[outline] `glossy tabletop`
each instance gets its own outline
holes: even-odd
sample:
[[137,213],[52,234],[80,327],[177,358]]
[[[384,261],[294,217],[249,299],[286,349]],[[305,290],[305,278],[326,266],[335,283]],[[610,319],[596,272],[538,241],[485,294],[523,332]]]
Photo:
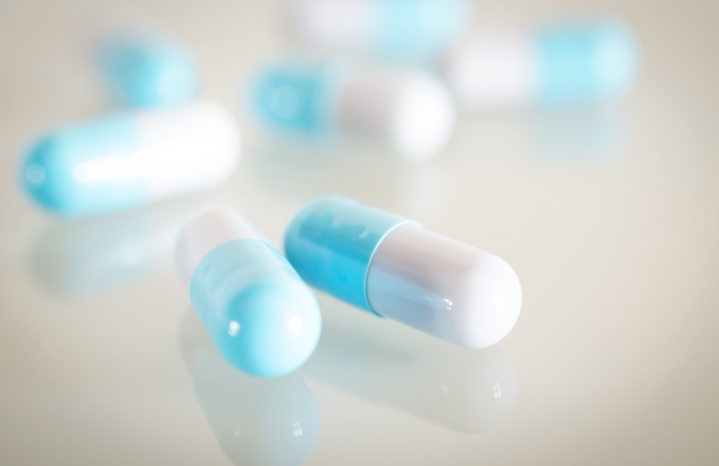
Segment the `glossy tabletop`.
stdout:
[[[719,63],[717,59],[719,8],[712,1],[482,2],[475,6],[477,22],[530,23],[536,19],[601,12],[625,19],[637,33],[644,54],[639,82],[625,100],[599,111],[462,113],[454,139],[440,156],[418,164],[404,161],[382,146],[284,141],[264,134],[241,106],[242,88],[258,65],[292,47],[282,35],[283,2],[218,1],[192,2],[152,1],[129,7],[110,2],[27,2],[3,0],[0,11],[0,463],[11,465],[338,465],[631,465],[718,464],[719,359]],[[483,350],[462,349],[317,293],[323,315],[323,333],[315,354],[299,372],[274,380],[252,379],[233,370],[217,355],[190,307],[189,295],[173,266],[170,252],[180,221],[203,205],[224,204],[243,210],[280,249],[284,229],[294,210],[311,196],[337,192],[415,220],[430,229],[499,255],[512,264],[523,286],[523,309],[515,329],[496,346]],[[237,172],[220,189],[124,213],[79,220],[61,220],[33,205],[18,188],[18,160],[29,143],[43,130],[109,111],[114,106],[97,83],[87,49],[97,19],[130,9],[162,25],[194,52],[202,71],[202,95],[223,102],[240,120],[246,145]]]

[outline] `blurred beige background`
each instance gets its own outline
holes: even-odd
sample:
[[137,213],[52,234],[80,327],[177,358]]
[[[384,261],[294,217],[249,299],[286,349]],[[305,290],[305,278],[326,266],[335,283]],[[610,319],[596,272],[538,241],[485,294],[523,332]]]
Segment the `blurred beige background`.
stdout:
[[[282,3],[274,1],[145,2],[128,6],[113,2],[44,2],[2,0],[0,7],[0,279],[0,463],[19,465],[231,464],[194,389],[192,358],[182,330],[192,318],[188,297],[172,267],[168,249],[177,220],[210,201],[240,207],[279,245],[285,223],[298,203],[315,194],[339,192],[420,220],[426,227],[502,256],[515,268],[523,284],[524,306],[517,327],[497,346],[502,356],[460,350],[321,296],[324,317],[323,356],[334,354],[333,343],[351,330],[373,356],[355,361],[358,373],[344,367],[345,362],[313,358],[302,373],[322,416],[320,437],[306,464],[599,465],[718,464],[719,318],[719,60],[719,4],[712,1],[619,1],[603,2],[533,1],[476,2],[476,21],[529,24],[537,19],[604,13],[624,19],[634,28],[644,52],[640,79],[634,91],[618,105],[596,113],[566,116],[531,113],[463,115],[453,142],[442,155],[424,164],[407,164],[386,153],[323,149],[267,141],[240,110],[241,83],[257,64],[283,50]],[[238,114],[247,145],[233,180],[217,191],[124,214],[86,221],[60,221],[30,204],[16,184],[17,161],[32,138],[47,128],[87,118],[113,108],[94,77],[85,46],[98,19],[137,10],[192,48],[203,71],[203,95],[221,101]],[[446,411],[438,396],[453,400],[466,375],[492,373],[495,363],[516,399],[497,417],[479,400],[478,416],[489,415],[484,432],[461,432],[454,423],[464,414]],[[126,237],[116,235],[124,227],[137,234],[142,260],[106,277],[85,264]],[[261,418],[261,408],[245,406],[241,389],[233,403]],[[397,370],[380,367],[397,350]],[[472,389],[458,398],[476,401]],[[357,389],[352,376],[367,384]]]

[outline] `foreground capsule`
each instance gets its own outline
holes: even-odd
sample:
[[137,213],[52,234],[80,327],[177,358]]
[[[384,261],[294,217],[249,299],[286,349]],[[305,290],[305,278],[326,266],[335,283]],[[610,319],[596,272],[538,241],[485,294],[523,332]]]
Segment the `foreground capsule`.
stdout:
[[464,0],[300,0],[294,2],[290,18],[292,31],[298,39],[317,48],[365,52],[393,58],[419,59],[431,57],[441,52],[453,42],[464,30],[470,13],[469,2]]
[[317,302],[311,290],[305,285],[284,256],[274,247],[261,239],[261,235],[242,215],[230,209],[212,208],[200,212],[182,228],[176,244],[175,254],[178,271],[189,288],[192,306],[222,355],[234,366],[252,375],[270,377],[285,375],[299,368],[312,354],[319,338],[321,327],[321,316]]
[[256,111],[266,124],[275,129],[289,133],[309,135],[325,135],[337,131],[344,134],[384,140],[402,155],[411,158],[422,158],[432,156],[447,143],[453,131],[455,118],[452,97],[443,84],[429,74],[418,70],[403,70],[369,66],[353,66],[343,62],[323,65],[287,65],[268,68],[260,76],[254,89],[254,100]]
[[108,34],[101,39],[97,51],[97,60],[102,79],[116,99],[122,103],[134,106],[151,106],[174,105],[187,103],[195,96],[198,86],[198,74],[197,67],[191,54],[179,44],[166,38],[140,31],[124,30]]
[[285,249],[288,259],[303,279],[312,286],[378,316],[388,317],[459,346],[477,349],[493,345],[509,333],[518,318],[521,306],[521,287],[515,272],[503,259],[452,239],[426,230],[415,222],[341,196],[323,196],[309,201],[301,207],[289,224],[285,236]]
[[210,188],[222,183],[231,175],[237,163],[240,149],[240,135],[233,117],[219,105],[207,101],[170,109],[124,112],[53,132],[41,138],[31,148],[22,166],[22,182],[31,196],[43,206],[61,215],[78,216],[103,213],[135,207],[161,199]]
[[479,108],[496,106],[529,105],[562,106],[600,103],[617,98],[626,93],[635,81],[639,65],[639,53],[635,38],[627,27],[613,20],[546,25],[532,32],[487,33],[475,35],[462,42],[446,59],[446,74],[459,102],[466,106]]

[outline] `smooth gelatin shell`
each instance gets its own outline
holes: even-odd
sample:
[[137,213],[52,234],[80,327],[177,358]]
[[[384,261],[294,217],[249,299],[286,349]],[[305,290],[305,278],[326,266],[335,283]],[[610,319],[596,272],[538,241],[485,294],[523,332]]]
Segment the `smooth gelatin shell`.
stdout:
[[257,239],[243,238],[224,242],[210,251],[197,266],[191,280],[190,289],[191,300],[194,308],[221,353],[231,364],[249,374],[265,377],[281,376],[299,368],[312,354],[319,338],[321,327],[321,315],[314,295],[296,274],[282,254],[269,244]]
[[46,136],[38,140],[28,152],[21,169],[21,182],[32,198],[45,207],[61,215],[76,216],[128,208],[146,202],[148,194],[140,180],[112,180],[115,175],[103,167],[107,164],[101,158],[135,150],[139,147],[139,137],[128,117],[119,116],[104,119],[84,125],[69,128]]

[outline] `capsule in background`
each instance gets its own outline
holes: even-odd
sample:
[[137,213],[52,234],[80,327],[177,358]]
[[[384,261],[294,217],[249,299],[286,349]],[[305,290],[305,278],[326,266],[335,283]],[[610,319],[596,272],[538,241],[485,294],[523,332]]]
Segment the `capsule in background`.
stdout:
[[377,66],[355,66],[345,63],[337,62],[323,65],[291,64],[270,67],[261,74],[254,87],[253,98],[257,114],[269,127],[290,134],[321,136],[336,132],[350,136],[356,136],[386,141],[398,152],[407,158],[425,158],[433,155],[444,147],[453,132],[455,120],[454,107],[451,95],[444,85],[430,74],[417,70],[384,68]]
[[207,101],[181,107],[120,113],[56,131],[42,137],[31,147],[22,166],[22,183],[31,196],[42,205],[58,214],[69,216],[79,216],[104,213],[136,207],[159,200],[217,186],[229,178],[237,164],[240,150],[240,135],[234,118],[221,106]]
[[445,50],[465,30],[470,14],[470,4],[466,0],[300,0],[294,2],[290,17],[290,26],[295,37],[306,44],[317,48],[368,53],[398,59],[419,59],[430,58]]
[[123,104],[143,107],[184,104],[193,99],[197,92],[199,78],[196,64],[191,54],[180,44],[170,39],[142,31],[126,29],[109,33],[100,39],[96,53],[96,59],[102,80],[116,99]]
[[261,234],[241,215],[233,210],[218,208],[210,208],[196,214],[181,230],[176,244],[175,255],[178,271],[189,289],[192,306],[220,352],[232,365],[252,375],[267,377],[275,377],[287,374],[299,368],[313,352],[321,332],[321,316],[316,299],[285,258],[276,248],[261,239]]
[[637,43],[630,29],[619,22],[611,21],[584,22],[549,24],[527,32],[484,33],[471,36],[459,44],[446,60],[446,76],[460,104],[476,108],[531,105],[546,106],[564,106],[596,104],[619,98],[630,89],[637,77],[639,65],[639,52]]
[[522,297],[520,283],[513,269],[501,258],[444,236],[425,230],[415,222],[341,196],[323,196],[309,201],[301,207],[290,222],[285,235],[285,251],[288,259],[302,278],[310,285],[373,314],[391,318],[456,345],[471,348],[482,348],[495,344],[510,332],[519,315]]

